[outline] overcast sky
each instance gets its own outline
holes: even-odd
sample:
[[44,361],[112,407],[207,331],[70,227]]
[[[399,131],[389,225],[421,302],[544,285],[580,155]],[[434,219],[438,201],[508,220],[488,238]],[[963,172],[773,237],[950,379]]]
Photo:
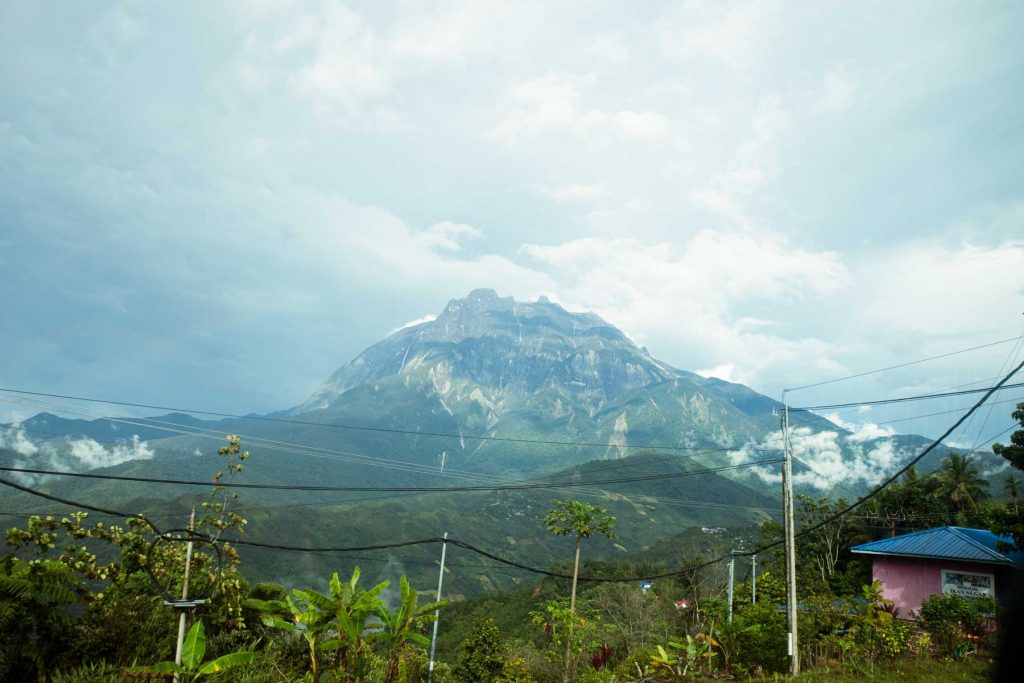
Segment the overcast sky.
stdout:
[[[1024,5],[1018,2],[451,2],[46,3],[1,1],[0,6],[0,386],[234,411],[269,411],[301,403],[332,370],[397,327],[481,286],[525,300],[543,294],[575,310],[594,310],[675,367],[713,372],[777,397],[782,388],[1020,335],[1024,326],[1024,47]],[[1010,349],[1006,346],[959,361],[946,377],[902,376],[877,390],[970,381],[995,376]]]

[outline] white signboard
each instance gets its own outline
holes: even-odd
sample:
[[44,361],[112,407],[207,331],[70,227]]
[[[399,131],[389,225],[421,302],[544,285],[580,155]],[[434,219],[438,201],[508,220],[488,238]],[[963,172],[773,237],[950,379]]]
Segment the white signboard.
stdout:
[[965,598],[984,597],[994,597],[994,575],[960,571],[942,570],[942,593],[947,594],[954,594]]

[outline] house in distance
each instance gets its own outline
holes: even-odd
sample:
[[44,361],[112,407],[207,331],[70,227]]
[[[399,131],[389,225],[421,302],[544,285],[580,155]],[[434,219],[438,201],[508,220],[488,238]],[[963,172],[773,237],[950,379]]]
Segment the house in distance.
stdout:
[[910,618],[911,613],[919,610],[922,602],[930,595],[941,593],[972,597],[992,597],[998,600],[1009,597],[1017,582],[1021,580],[1024,567],[1024,553],[998,550],[1004,543],[1012,543],[1011,537],[999,536],[987,530],[947,526],[943,526],[858,545],[851,548],[852,553],[869,556],[872,561],[872,578],[881,584],[884,597],[893,601],[901,618]]

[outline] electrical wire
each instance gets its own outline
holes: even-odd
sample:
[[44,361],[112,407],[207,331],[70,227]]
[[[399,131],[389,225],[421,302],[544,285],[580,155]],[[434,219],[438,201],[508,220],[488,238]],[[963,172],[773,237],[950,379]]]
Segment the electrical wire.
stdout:
[[[1023,360],[998,383],[992,387],[966,412],[950,427],[943,434],[933,441],[916,456],[897,472],[875,487],[872,491],[823,520],[799,531],[795,536],[802,537],[835,521],[874,497],[913,467],[937,447],[951,434],[983,405],[989,397],[1005,385],[1024,365]],[[780,540],[764,546],[757,551],[746,552],[737,554],[748,555],[781,545],[784,541]]]
[[[394,461],[388,459],[327,449],[314,449],[322,452],[309,452],[305,449],[313,447],[288,448],[288,442],[266,440],[246,435],[240,435],[249,443],[272,450],[309,455],[315,457],[353,462],[435,476],[482,481],[492,481],[507,482],[493,476],[473,473],[455,474],[451,472],[439,472],[432,467],[411,463],[396,465]],[[165,425],[176,425],[172,427],[153,425],[118,418],[98,418],[129,425],[148,427],[180,434],[222,441],[221,431],[201,430],[211,434],[194,433],[178,428],[177,424],[143,418]],[[39,403],[52,410],[87,416],[94,416],[94,414],[34,399],[17,399]],[[691,500],[652,496],[645,497],[671,505],[690,506],[704,502]],[[581,494],[603,498],[608,492],[600,489],[588,490],[581,489]],[[694,457],[708,453],[724,452],[732,449],[709,449],[702,453],[692,453],[677,457]],[[594,468],[587,471],[624,468],[648,464],[643,462],[612,467]],[[29,431],[42,431],[35,428],[30,429],[23,426],[11,426],[6,429]],[[191,456],[195,454],[185,451],[168,449],[158,446],[166,452],[176,452]],[[752,452],[765,453],[779,453],[777,449],[757,449]],[[356,460],[343,457],[330,457],[340,454],[356,456]],[[749,445],[763,445],[779,439],[775,439]],[[746,508],[752,510],[760,510],[764,508]],[[266,446],[263,442],[268,442],[274,445]]]
[[[462,434],[352,425],[333,423],[326,423],[251,415],[242,415],[212,411],[110,400],[78,396],[29,391],[12,388],[0,387],[0,392],[122,406],[211,416],[234,419],[349,430],[396,434],[420,437],[431,437],[515,443],[577,447],[617,448],[621,446],[595,442],[580,442]],[[638,450],[661,450],[684,451],[702,450],[697,447],[671,446],[649,444],[647,445],[625,445],[620,447]]]
[[988,392],[995,388],[1004,390],[1014,388],[1024,387],[1024,382],[997,387],[989,387],[947,392],[934,393],[895,398],[822,405],[797,407],[790,407],[789,412],[803,412],[827,410],[831,409],[892,404],[939,398],[943,398]]
[[[497,562],[537,574],[562,579],[573,579],[572,575],[541,569],[497,555],[469,543],[453,538],[433,537],[393,543],[358,546],[303,547],[252,541],[246,539],[221,537],[218,542],[240,547],[245,547],[301,553],[338,553],[361,552],[401,548],[437,543],[447,543],[460,547]],[[6,479],[0,478],[0,483],[33,495],[41,497],[75,507],[103,513],[139,519],[149,525],[159,537],[161,533],[154,523],[141,514],[126,513],[97,507],[50,495],[36,489],[18,484]],[[678,575],[681,569],[652,575],[624,577],[597,577],[579,576],[577,580],[598,583],[618,583],[651,580]],[[204,534],[193,532],[196,537],[213,541]]]
[[586,481],[480,485],[453,487],[387,487],[266,484],[239,482],[215,482],[89,473],[0,466],[0,471],[39,475],[119,481],[195,486],[274,490],[332,492],[413,492],[430,493],[439,492],[450,493],[492,491],[516,491],[520,490],[574,488],[582,486],[615,484],[665,480],[738,469],[759,465],[779,463],[783,459],[770,459],[720,467],[626,478]]
[[787,391],[796,391],[821,386],[880,373],[895,369],[901,368],[957,355],[964,353],[1020,340],[1024,335],[1019,336],[959,350],[947,353],[881,368],[854,374],[847,376],[791,388]]

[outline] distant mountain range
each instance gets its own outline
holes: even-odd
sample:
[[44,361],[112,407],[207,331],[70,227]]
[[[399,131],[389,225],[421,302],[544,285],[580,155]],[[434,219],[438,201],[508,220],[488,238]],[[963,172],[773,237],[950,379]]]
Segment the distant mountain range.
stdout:
[[[573,313],[545,299],[523,303],[482,288],[449,303],[435,319],[401,328],[338,369],[302,405],[255,419],[201,420],[181,413],[148,418],[68,419],[44,412],[3,433],[0,455],[4,462],[82,470],[105,466],[103,472],[208,480],[220,467],[215,451],[225,433],[238,433],[253,455],[244,474],[245,481],[381,486],[438,485],[530,478],[592,480],[723,467],[779,458],[779,403],[743,385],[703,377],[654,359],[619,330],[592,313]],[[553,498],[575,495],[571,490],[474,494],[426,494],[366,502],[366,495],[243,491],[252,537],[312,543],[381,542],[459,530],[460,537],[535,563],[558,558],[559,543],[546,537],[538,521]],[[597,544],[599,552],[637,551],[690,526],[746,526],[778,513],[777,465],[762,466],[640,483],[601,486],[603,492],[575,491],[612,508],[628,532],[617,546]],[[870,477],[900,466],[928,441],[916,436],[853,433],[813,413],[790,414],[797,438],[797,463],[798,481],[808,493],[854,495],[864,490]],[[72,499],[181,515],[196,495],[195,489],[35,477],[30,480]],[[258,576],[282,578],[290,571],[320,572],[325,558],[286,559],[256,551],[249,558]],[[484,579],[452,584],[469,594],[518,580],[484,573]],[[22,510],[47,508],[44,502],[0,491],[0,506]],[[816,470],[813,464],[822,441],[828,441],[829,468]]]

